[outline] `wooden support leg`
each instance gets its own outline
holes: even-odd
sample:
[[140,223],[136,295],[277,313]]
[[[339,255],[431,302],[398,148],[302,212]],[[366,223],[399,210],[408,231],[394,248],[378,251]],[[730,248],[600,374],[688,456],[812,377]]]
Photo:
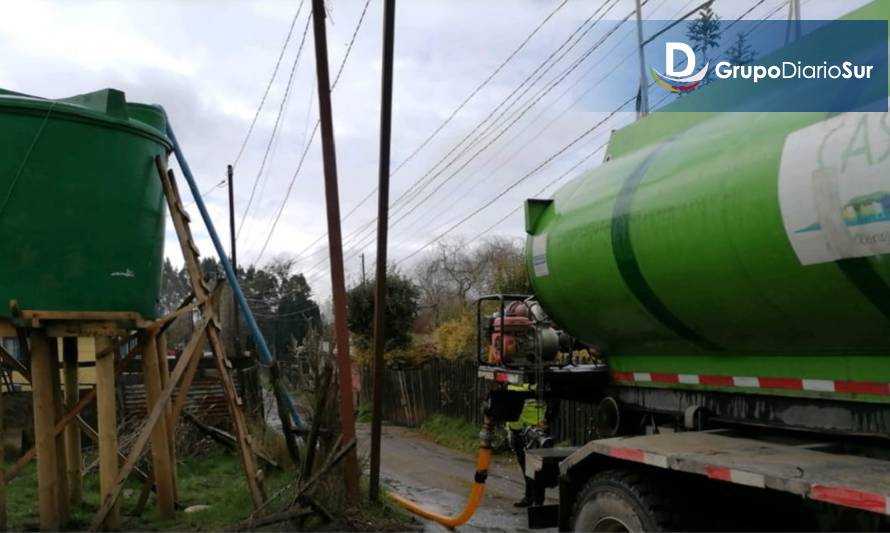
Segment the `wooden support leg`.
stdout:
[[[155,478],[159,513],[162,519],[171,519],[175,517],[175,493],[173,477],[173,466],[169,449],[170,443],[167,427],[168,420],[166,407],[163,407],[161,421],[155,425],[151,433],[152,470]],[[143,368],[146,403],[146,412],[150,413],[158,402],[162,391],[161,379],[159,365],[157,340],[153,333],[142,334],[143,352]]]
[[3,386],[0,384],[0,531],[7,531],[7,491],[6,472],[5,449],[5,428],[4,405],[4,396],[9,390],[4,391]]
[[31,367],[33,398],[34,428],[37,463],[39,507],[39,525],[41,530],[50,531],[58,531],[61,526],[58,502],[58,478],[55,429],[55,402],[52,388],[53,384],[50,346],[50,342],[43,331],[33,330],[31,334]]
[[[58,472],[57,476],[58,482],[56,486],[58,494],[58,506],[60,519],[63,526],[67,523],[69,514],[68,509],[69,505],[68,492],[65,433],[56,433],[56,442],[55,447],[57,458],[56,464]],[[64,412],[64,401],[61,380],[61,369],[59,353],[59,339],[49,337],[52,387],[54,403],[54,412],[56,424],[60,421],[60,418]]]
[[[81,474],[82,464],[81,433],[79,424],[69,422],[65,432],[65,445],[67,469],[68,494],[69,502],[73,505],[79,504],[82,500],[82,478]],[[65,397],[65,413],[75,408],[80,399],[79,394],[78,349],[78,337],[64,337],[63,342],[63,366]]]
[[[173,479],[174,499],[178,500],[176,461],[176,420],[173,415],[173,402],[171,401],[167,406],[166,421],[169,445],[168,449],[170,453],[170,462],[173,467]],[[157,336],[158,356],[161,385],[162,389],[166,387],[170,377],[169,363],[167,357],[168,353],[166,333],[160,332]]]
[[[115,361],[114,352],[97,356],[96,365],[96,395],[98,424],[100,493],[102,502],[110,495],[115,485],[118,474],[118,439],[116,411]],[[106,516],[104,523],[104,529],[117,529],[120,525],[119,507],[116,503]],[[111,345],[111,341],[105,337],[95,337],[96,353],[98,354]]]
[[172,396],[174,387],[179,383],[182,388],[180,396],[187,395],[188,387],[181,382],[186,369],[195,358],[200,356],[201,343],[208,321],[204,319],[183,350],[182,355],[171,373],[170,380],[160,395],[159,402],[152,408],[146,421],[131,448],[126,460],[122,466],[112,489],[91,521],[89,530],[94,531],[101,526],[113,505],[117,502],[127,477],[141,457],[155,427],[163,414],[163,406]]

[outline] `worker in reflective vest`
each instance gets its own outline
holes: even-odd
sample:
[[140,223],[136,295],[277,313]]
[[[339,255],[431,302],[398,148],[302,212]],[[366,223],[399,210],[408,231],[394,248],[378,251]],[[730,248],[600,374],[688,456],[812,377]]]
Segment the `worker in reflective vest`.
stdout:
[[[547,429],[545,417],[546,407],[534,398],[527,398],[518,420],[507,423],[508,436],[511,447],[515,455],[525,481],[525,495],[520,501],[514,503],[514,507],[528,507],[532,505],[542,505],[544,501],[545,491],[544,487],[538,487],[534,480],[525,475],[525,463],[526,449],[533,447],[539,447],[541,443],[541,436],[546,434]],[[535,390],[527,384],[522,385],[509,385],[507,390],[522,391]]]

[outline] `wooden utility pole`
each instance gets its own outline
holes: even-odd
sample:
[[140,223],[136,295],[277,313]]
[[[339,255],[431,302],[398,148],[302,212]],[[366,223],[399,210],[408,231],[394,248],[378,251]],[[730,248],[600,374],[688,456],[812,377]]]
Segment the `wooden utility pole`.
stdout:
[[365,257],[365,252],[361,253],[361,282],[363,286],[366,282]]
[[[349,350],[349,334],[347,329],[345,280],[340,221],[338,182],[330,89],[330,82],[326,36],[326,18],[324,0],[313,0],[313,24],[323,159],[324,166],[329,248],[330,257],[336,350],[340,394],[340,408],[341,430],[343,442],[351,442],[355,437],[355,420],[352,393],[352,377]],[[356,453],[354,447],[347,455],[344,462],[344,471],[347,501],[352,504],[357,504],[359,491],[359,471]]]
[[371,500],[376,501],[379,497],[382,409],[382,396],[385,338],[385,316],[388,222],[392,103],[395,7],[395,0],[386,0],[384,6],[383,49],[381,91],[380,142],[378,189],[377,246],[376,279],[374,317],[374,335],[373,390],[371,432],[370,483],[369,491]]
[[[233,167],[230,163],[227,167],[228,198],[229,206],[230,251],[232,267],[237,277],[237,263],[236,240],[233,177]],[[233,318],[234,347],[236,352],[235,356],[240,357],[241,355],[238,307],[237,299],[233,291],[232,302]]]
[[638,41],[638,50],[640,74],[640,83],[639,87],[640,93],[640,107],[638,111],[638,118],[644,117],[649,114],[648,93],[648,84],[646,75],[645,56],[644,48],[645,44],[643,34],[643,20],[641,0],[636,0],[637,31]]

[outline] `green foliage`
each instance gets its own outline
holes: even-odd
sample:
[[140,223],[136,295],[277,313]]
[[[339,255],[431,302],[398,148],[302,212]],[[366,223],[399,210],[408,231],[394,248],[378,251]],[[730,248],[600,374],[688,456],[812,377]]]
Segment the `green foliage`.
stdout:
[[[239,269],[238,276],[242,289],[259,326],[274,355],[282,358],[287,355],[291,339],[302,341],[310,327],[320,325],[321,318],[318,306],[312,298],[311,288],[303,274],[293,272],[293,260],[276,260],[262,267],[250,266],[247,270]],[[175,268],[167,259],[163,266],[161,304],[163,312],[169,312],[176,308],[191,291],[187,273],[184,268]],[[221,279],[224,275],[220,264],[214,257],[204,257],[201,262],[201,268],[205,279]],[[220,305],[226,310],[219,314],[225,322],[224,330],[231,335],[233,314],[231,306],[231,293],[227,292]],[[184,342],[191,330],[187,327],[180,331],[175,329],[170,341],[173,345]],[[246,331],[246,325],[239,316],[242,332]],[[242,335],[242,339],[247,339],[249,335]]]
[[441,324],[433,333],[438,354],[445,359],[454,360],[472,358],[475,350],[476,334],[475,315],[468,311],[459,316],[448,320]]
[[526,260],[523,253],[501,254],[492,260],[493,266],[491,293],[512,294],[533,294]]
[[[387,275],[386,292],[386,307],[384,319],[385,337],[385,346],[387,351],[409,347],[411,340],[410,331],[418,312],[419,291],[410,279],[397,273]],[[369,280],[350,289],[347,294],[348,313],[347,318],[349,329],[354,335],[353,340],[358,348],[370,351],[373,333],[374,300],[375,284],[374,280]]]
[[[438,349],[435,343],[416,337],[412,337],[408,346],[401,348],[396,348],[388,350],[384,353],[384,360],[387,367],[396,368],[416,367],[431,359],[439,356]],[[365,347],[357,346],[352,352],[353,359],[361,366],[368,367],[372,365],[373,359],[373,348],[366,346]]]
[[[687,37],[691,44],[693,49],[701,53],[702,57],[701,59],[702,63],[709,62],[708,50],[719,46],[721,38],[721,25],[720,18],[709,5],[708,7],[700,11],[699,18],[689,23],[687,31]],[[706,82],[710,80],[714,69],[710,69],[706,77]]]
[[743,66],[752,63],[756,56],[752,46],[748,44],[746,36],[742,33],[738,33],[736,42],[729,49],[727,52],[727,59],[731,64]]
[[372,406],[370,402],[363,402],[358,405],[356,413],[356,418],[357,422],[364,423],[370,423],[372,418]]
[[436,414],[426,419],[420,427],[421,434],[432,441],[447,447],[469,452],[475,451],[479,445],[479,426],[460,418]]

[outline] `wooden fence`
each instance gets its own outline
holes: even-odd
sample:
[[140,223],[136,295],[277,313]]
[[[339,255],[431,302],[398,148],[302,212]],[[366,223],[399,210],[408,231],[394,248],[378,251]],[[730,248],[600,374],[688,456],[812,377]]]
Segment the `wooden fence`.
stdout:
[[[471,361],[450,361],[435,359],[418,368],[400,370],[388,369],[384,372],[383,401],[383,417],[391,423],[412,427],[419,427],[426,418],[434,414],[440,414],[464,419],[473,423],[480,423],[481,407],[486,395],[486,385],[476,376],[476,364]],[[595,408],[592,404],[570,401],[561,401],[557,407],[559,415],[554,421],[551,429],[554,437],[559,442],[567,441],[574,445],[581,445],[590,440]],[[361,371],[361,384],[360,401],[370,404],[372,391],[371,369],[364,367]]]

